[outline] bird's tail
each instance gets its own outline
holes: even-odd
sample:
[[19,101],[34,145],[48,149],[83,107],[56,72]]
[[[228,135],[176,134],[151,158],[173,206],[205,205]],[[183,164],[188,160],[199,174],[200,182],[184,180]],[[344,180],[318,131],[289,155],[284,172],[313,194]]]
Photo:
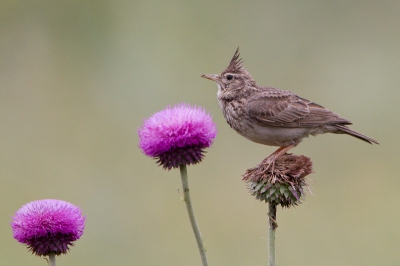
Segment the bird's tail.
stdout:
[[344,125],[337,124],[333,126],[338,130],[357,138],[362,140],[371,144],[376,143],[374,144],[379,144],[379,142],[369,137],[357,132],[352,130],[346,126]]

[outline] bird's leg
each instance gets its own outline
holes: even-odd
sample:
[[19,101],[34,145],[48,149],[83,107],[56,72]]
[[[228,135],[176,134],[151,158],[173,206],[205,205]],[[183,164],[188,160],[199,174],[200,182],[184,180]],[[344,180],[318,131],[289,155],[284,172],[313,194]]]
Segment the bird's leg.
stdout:
[[277,159],[291,149],[297,146],[295,145],[297,144],[292,144],[286,147],[281,147],[277,149],[277,150],[267,157],[265,163],[269,165],[267,167],[265,170],[265,171],[269,169],[271,166],[274,167],[274,164]]
[[297,144],[292,144],[286,147],[281,147],[276,151],[274,152],[275,156],[274,160],[273,162],[281,156],[283,155],[291,149],[297,146]]

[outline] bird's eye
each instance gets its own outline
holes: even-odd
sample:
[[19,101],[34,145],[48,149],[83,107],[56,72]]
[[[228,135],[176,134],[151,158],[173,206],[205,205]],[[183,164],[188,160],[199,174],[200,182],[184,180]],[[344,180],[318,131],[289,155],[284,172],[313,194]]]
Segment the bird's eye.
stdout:
[[226,76],[227,80],[232,80],[233,79],[233,75],[228,75]]

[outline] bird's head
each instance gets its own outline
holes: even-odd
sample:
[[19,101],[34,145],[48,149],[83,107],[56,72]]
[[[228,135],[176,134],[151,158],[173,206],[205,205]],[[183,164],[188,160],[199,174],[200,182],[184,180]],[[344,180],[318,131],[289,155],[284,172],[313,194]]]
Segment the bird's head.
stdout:
[[238,57],[240,56],[239,51],[239,47],[235,53],[228,66],[221,74],[206,74],[201,76],[201,77],[214,81],[218,84],[218,94],[225,93],[229,93],[238,92],[243,89],[247,87],[255,87],[256,83],[255,82],[247,70],[243,65],[243,61]]

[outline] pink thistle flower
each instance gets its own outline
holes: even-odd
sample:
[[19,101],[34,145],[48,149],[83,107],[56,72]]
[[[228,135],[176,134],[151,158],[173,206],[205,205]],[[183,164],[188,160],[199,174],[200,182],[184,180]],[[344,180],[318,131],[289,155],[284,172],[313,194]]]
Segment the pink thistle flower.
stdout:
[[15,214],[12,219],[11,225],[14,237],[18,242],[25,244],[32,253],[41,256],[46,256],[53,252],[57,255],[68,253],[69,246],[73,246],[73,242],[81,237],[84,230],[85,218],[82,214],[79,208],[68,202],[52,199],[45,199],[28,203],[20,208]]
[[192,107],[188,104],[183,103],[172,107],[168,107],[164,110],[157,113],[147,119],[139,130],[139,135],[140,141],[139,146],[146,155],[157,159],[159,164],[165,169],[177,168],[182,164],[186,165],[195,164],[201,161],[204,156],[203,149],[211,146],[216,135],[216,127],[207,111],[200,107]]

